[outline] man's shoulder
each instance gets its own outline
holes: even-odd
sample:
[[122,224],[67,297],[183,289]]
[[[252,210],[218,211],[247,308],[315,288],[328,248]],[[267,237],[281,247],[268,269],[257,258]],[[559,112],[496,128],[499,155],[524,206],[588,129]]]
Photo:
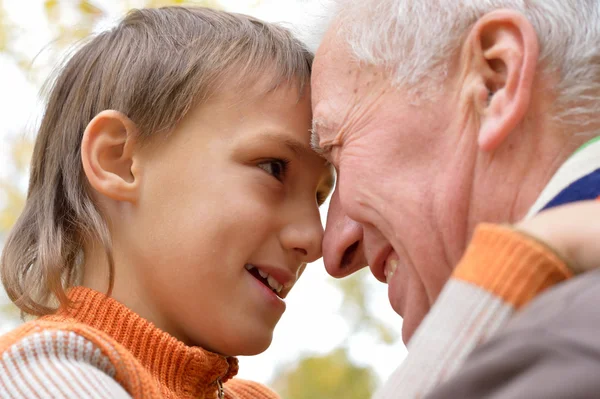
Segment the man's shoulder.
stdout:
[[600,295],[600,270],[581,275],[546,291],[517,313],[507,325],[473,351],[457,374],[434,390],[427,398],[432,399],[461,398],[465,399],[488,398],[492,399],[533,398],[595,398],[600,388],[600,381],[597,377],[600,367],[600,342],[597,338],[597,332],[600,328],[600,312],[596,310]]
[[597,309],[600,302],[600,270],[580,275],[572,279],[547,290],[516,314],[504,329],[505,332],[521,332],[530,331],[534,333],[544,333],[551,334],[558,338],[577,341],[600,347],[600,342],[595,337],[594,331],[600,330],[600,313]]

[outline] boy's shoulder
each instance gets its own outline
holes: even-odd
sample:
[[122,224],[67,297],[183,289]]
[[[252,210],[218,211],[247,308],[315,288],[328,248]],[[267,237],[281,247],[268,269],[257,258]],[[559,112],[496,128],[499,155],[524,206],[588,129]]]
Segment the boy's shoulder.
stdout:
[[[99,386],[108,387],[109,397],[116,398],[146,397],[153,398],[162,396],[155,384],[145,380],[146,373],[135,357],[110,336],[99,330],[70,318],[62,316],[47,316],[28,322],[0,337],[0,398],[28,398],[26,391],[48,392],[51,397],[62,397],[53,393],[53,390],[71,390],[73,396],[64,395],[64,397],[87,397],[85,390],[94,390]],[[233,378],[224,383],[226,399],[280,399],[278,395],[266,386],[256,382],[237,378]],[[61,382],[78,380],[81,384],[65,386]],[[13,386],[3,385],[1,381],[13,381]],[[24,379],[24,375],[35,375],[33,379]]]
[[102,346],[101,341],[92,337],[103,338],[89,327],[68,319],[56,320],[41,318],[23,324],[10,332],[0,337],[0,398],[19,398],[38,397],[38,393],[46,392],[51,397],[85,397],[100,387],[115,398],[127,398],[131,397],[117,380],[118,366]]
[[57,351],[66,351],[65,356],[81,356],[99,351],[96,357],[106,356],[110,358],[110,352],[116,352],[127,357],[127,351],[114,339],[102,331],[69,317],[50,315],[27,322],[0,337],[0,355],[4,356],[8,352],[14,352],[15,345],[21,347],[32,345],[37,349],[42,350],[49,354],[57,353]]
[[29,321],[8,332],[0,337],[0,355],[4,356],[8,352],[14,351],[15,345],[22,346],[31,343],[45,347],[50,344],[49,350],[54,349],[54,345],[59,344],[63,347],[65,343],[69,343],[75,337],[78,324],[75,320],[71,320],[64,318],[54,320],[46,316],[38,319]]

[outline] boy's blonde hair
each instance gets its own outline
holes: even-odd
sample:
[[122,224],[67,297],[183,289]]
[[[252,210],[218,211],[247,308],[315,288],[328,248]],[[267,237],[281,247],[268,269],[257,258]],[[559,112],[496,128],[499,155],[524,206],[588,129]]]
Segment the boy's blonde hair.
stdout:
[[107,223],[94,203],[82,166],[80,146],[86,125],[101,111],[111,109],[124,113],[138,126],[141,141],[173,129],[192,107],[203,102],[227,82],[227,87],[237,83],[238,89],[248,88],[259,80],[270,79],[265,93],[281,84],[296,84],[301,94],[310,77],[312,55],[287,29],[263,22],[252,17],[203,8],[166,7],[158,9],[134,10],[115,28],[98,35],[76,52],[66,64],[53,84],[34,148],[28,193],[25,208],[8,237],[1,259],[2,282],[10,298],[23,312],[35,315],[51,314],[57,305],[69,305],[66,290],[77,282],[79,255],[85,242],[98,242],[104,247],[109,267],[109,293],[113,285],[114,269],[111,240]]

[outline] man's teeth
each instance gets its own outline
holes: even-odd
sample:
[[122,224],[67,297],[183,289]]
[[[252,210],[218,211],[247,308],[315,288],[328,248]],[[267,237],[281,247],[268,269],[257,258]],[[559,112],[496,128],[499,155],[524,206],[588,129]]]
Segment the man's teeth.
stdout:
[[389,282],[396,270],[398,265],[398,261],[394,259],[389,261],[384,270],[384,273],[386,277],[386,282],[389,283]]
[[[269,285],[275,292],[279,293],[283,290],[283,285],[281,284],[274,278],[267,273],[257,268],[257,270],[259,274],[262,278],[266,279]],[[246,270],[250,271],[251,269],[255,268],[255,266],[250,264],[246,264],[245,266]]]

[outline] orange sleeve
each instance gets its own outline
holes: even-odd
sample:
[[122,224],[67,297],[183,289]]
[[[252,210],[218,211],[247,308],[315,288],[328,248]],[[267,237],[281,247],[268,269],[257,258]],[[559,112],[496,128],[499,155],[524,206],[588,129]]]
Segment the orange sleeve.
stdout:
[[476,229],[471,242],[463,257],[453,272],[453,278],[471,283],[497,296],[517,309],[526,304],[544,290],[571,277],[572,273],[565,264],[552,250],[536,240],[509,227],[490,224],[480,224]]
[[225,399],[280,399],[280,396],[269,388],[257,382],[245,380],[237,378],[233,378],[224,384],[225,390]]

